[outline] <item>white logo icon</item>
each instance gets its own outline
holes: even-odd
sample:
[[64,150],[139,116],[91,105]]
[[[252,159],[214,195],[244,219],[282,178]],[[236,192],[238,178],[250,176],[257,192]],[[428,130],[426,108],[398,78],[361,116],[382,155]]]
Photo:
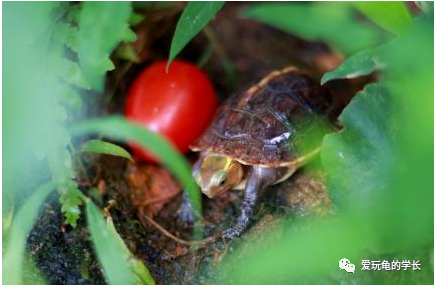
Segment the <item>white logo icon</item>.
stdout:
[[339,267],[341,271],[342,269],[346,270],[346,272],[350,273],[354,273],[355,269],[355,265],[350,263],[350,261],[348,259],[344,258],[339,261]]

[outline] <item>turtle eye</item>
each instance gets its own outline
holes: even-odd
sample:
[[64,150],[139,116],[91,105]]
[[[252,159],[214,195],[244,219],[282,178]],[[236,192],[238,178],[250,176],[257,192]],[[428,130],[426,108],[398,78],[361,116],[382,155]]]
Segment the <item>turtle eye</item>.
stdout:
[[220,186],[226,185],[225,184],[227,180],[226,177],[224,177],[220,180],[219,185]]
[[221,187],[225,185],[227,181],[227,175],[225,171],[221,170],[217,172],[213,178],[213,184],[218,187]]

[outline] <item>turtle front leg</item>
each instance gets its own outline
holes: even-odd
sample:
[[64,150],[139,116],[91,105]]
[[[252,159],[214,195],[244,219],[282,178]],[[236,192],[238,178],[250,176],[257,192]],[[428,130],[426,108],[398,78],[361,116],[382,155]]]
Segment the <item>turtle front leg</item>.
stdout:
[[281,178],[287,172],[287,168],[267,168],[263,167],[253,166],[247,178],[245,190],[244,199],[241,207],[241,211],[237,219],[236,224],[232,228],[225,230],[223,234],[223,238],[229,240],[240,236],[246,229],[249,225],[252,219],[254,212],[261,190],[272,184]]

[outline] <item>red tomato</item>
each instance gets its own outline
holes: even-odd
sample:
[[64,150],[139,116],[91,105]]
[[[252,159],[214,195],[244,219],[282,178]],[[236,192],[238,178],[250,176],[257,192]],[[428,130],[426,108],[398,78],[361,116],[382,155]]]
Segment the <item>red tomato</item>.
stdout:
[[[206,130],[217,108],[217,102],[216,93],[211,82],[205,73],[192,64],[181,61],[173,61],[169,67],[170,72],[166,73],[166,61],[155,63],[144,70],[137,78],[132,86],[126,101],[126,117],[131,120],[165,137],[182,152],[186,152],[190,144]],[[132,145],[135,155],[149,161],[156,161],[147,151],[136,146]]]

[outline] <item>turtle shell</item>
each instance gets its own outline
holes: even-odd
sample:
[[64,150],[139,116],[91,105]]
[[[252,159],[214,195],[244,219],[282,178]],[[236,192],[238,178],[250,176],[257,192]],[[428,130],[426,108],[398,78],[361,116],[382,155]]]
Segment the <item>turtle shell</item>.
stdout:
[[294,68],[288,68],[281,71],[274,71],[247,90],[230,97],[218,110],[211,124],[204,134],[190,146],[191,150],[196,151],[206,150],[215,153],[229,156],[247,165],[261,165],[270,167],[287,166],[300,162],[302,157],[319,150],[321,139],[325,133],[325,127],[319,133],[319,122],[331,121],[329,117],[332,103],[329,93],[310,77]]

